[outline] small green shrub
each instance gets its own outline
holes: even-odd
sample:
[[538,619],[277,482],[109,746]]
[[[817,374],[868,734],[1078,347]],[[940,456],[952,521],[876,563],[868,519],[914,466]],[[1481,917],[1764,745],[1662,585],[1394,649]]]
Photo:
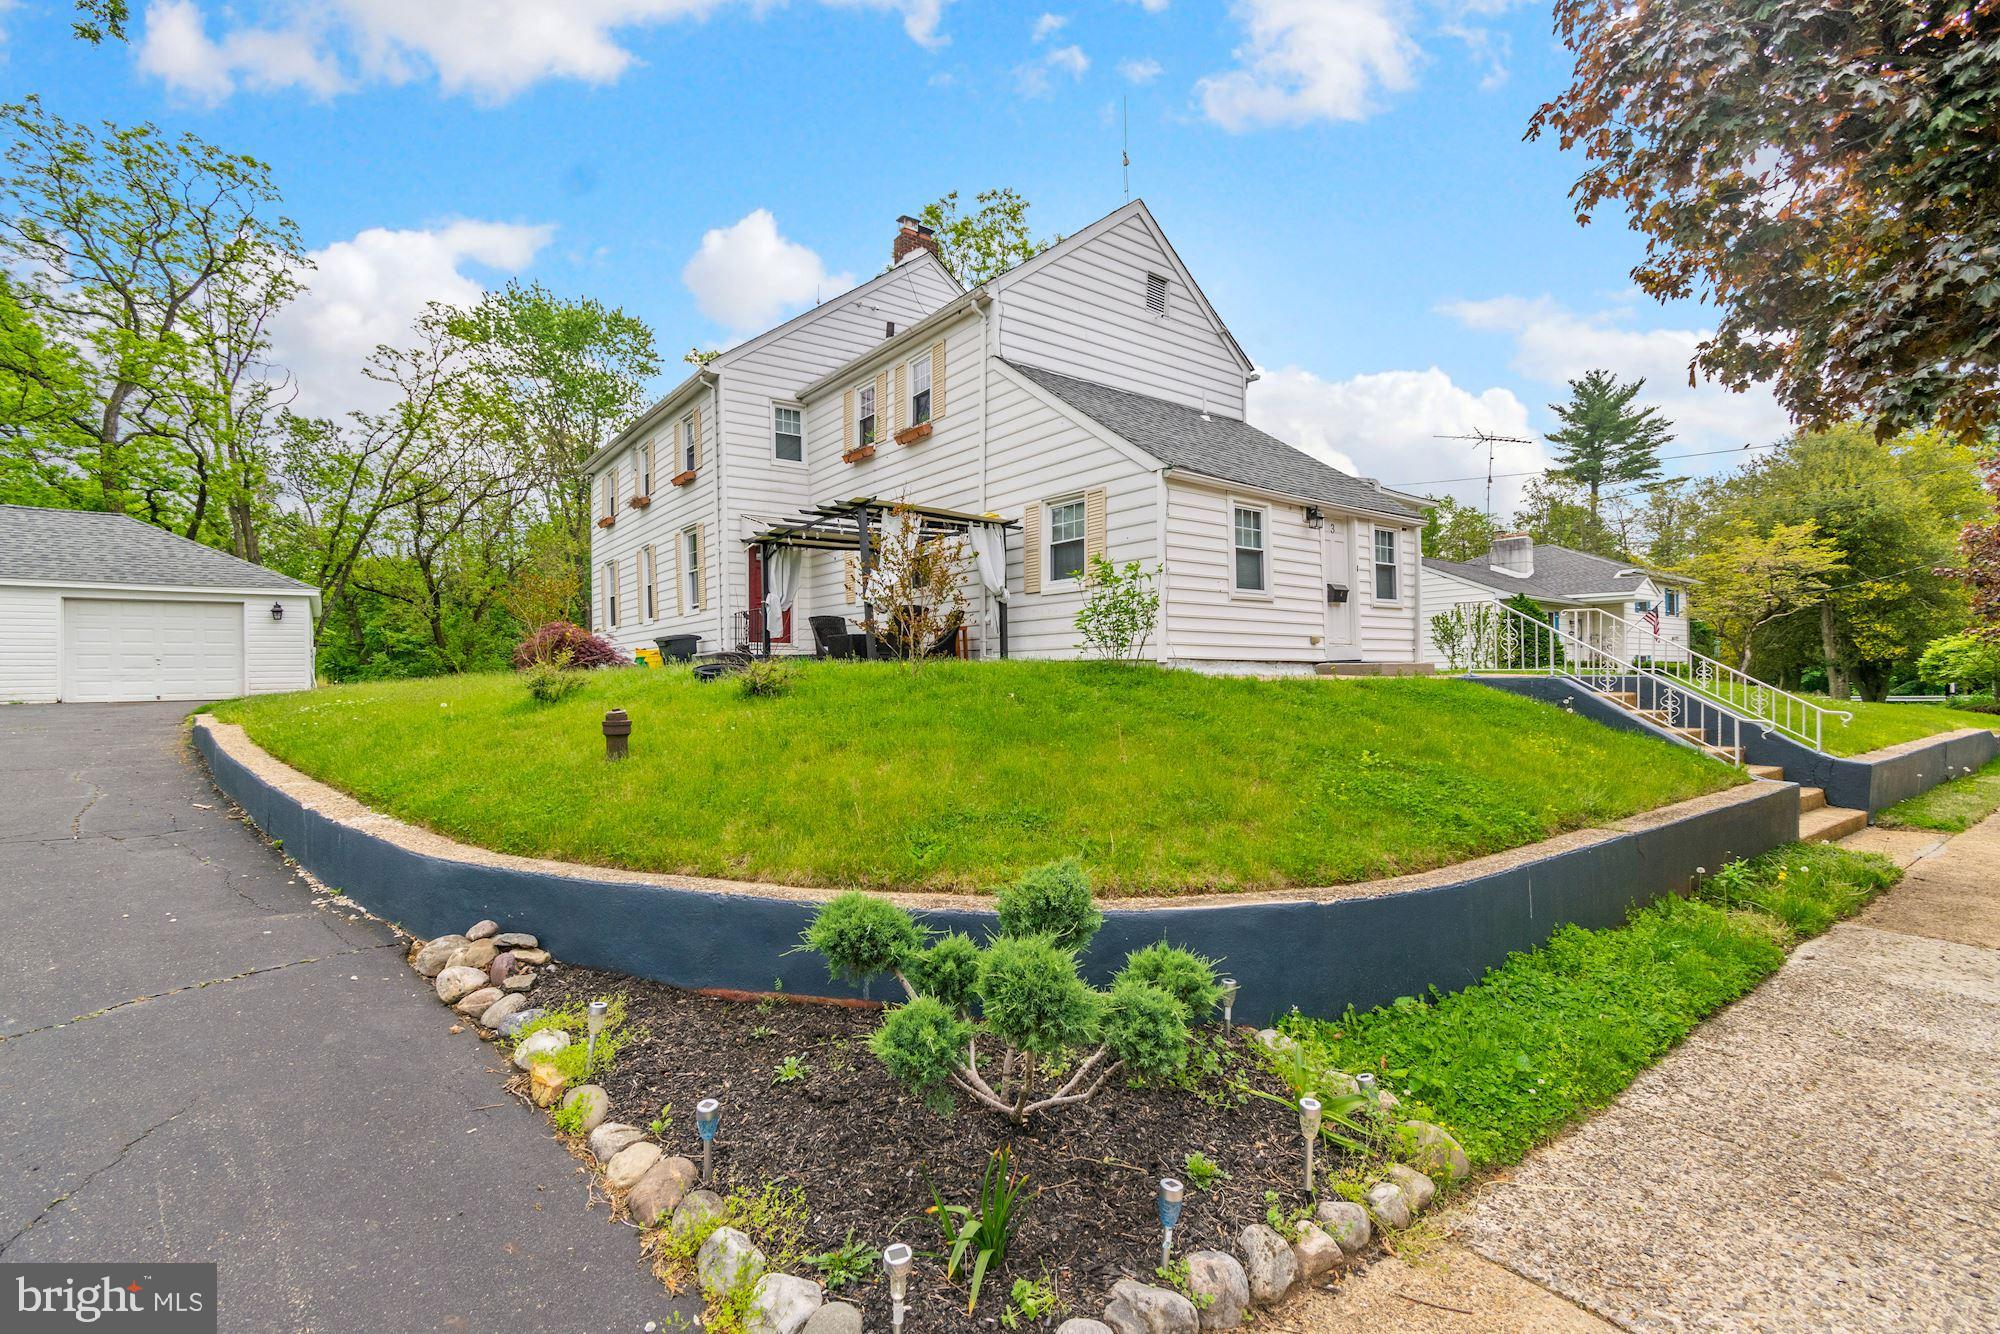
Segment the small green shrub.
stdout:
[[1184,1021],[1190,1026],[1205,1021],[1220,1002],[1221,992],[1213,964],[1188,950],[1162,941],[1130,953],[1120,976],[1147,983],[1166,993],[1179,1004]]
[[521,677],[532,699],[543,705],[555,704],[571,696],[585,685],[586,679],[580,672],[571,670],[568,652],[562,652],[557,658],[534,661],[521,672]]
[[874,975],[899,971],[912,954],[924,945],[923,933],[908,912],[881,898],[856,891],[838,896],[822,906],[802,935],[805,947],[826,957],[833,978],[859,982]]
[[554,1009],[523,1026],[514,1035],[513,1046],[516,1050],[529,1036],[545,1029],[560,1029],[572,1038],[569,1045],[553,1053],[537,1058],[537,1063],[549,1065],[564,1074],[572,1087],[588,1082],[613,1067],[620,1051],[630,1042],[644,1039],[648,1030],[628,1026],[626,997],[621,994],[608,998],[606,1018],[593,1050],[588,1041],[586,1002],[574,1001]]
[[789,692],[794,684],[795,672],[791,665],[778,658],[757,658],[750,661],[735,674],[736,687],[744,697],[750,699],[779,697]]
[[951,1078],[965,1060],[975,1026],[952,1008],[933,997],[919,996],[902,1006],[893,1008],[869,1040],[870,1049],[897,1082],[924,1099],[934,1110],[949,1110],[951,1103]]
[[1120,977],[1110,989],[1103,1014],[1100,1037],[1105,1047],[1132,1075],[1154,1079],[1169,1077],[1184,1067],[1188,1059],[1189,1033],[1180,1004],[1163,989],[1129,975]]
[[977,988],[981,955],[979,947],[965,934],[952,932],[938,938],[931,945],[911,956],[906,966],[906,973],[912,986],[920,993],[936,998],[956,1010],[965,1011],[970,1009]]
[[1046,936],[1059,946],[1078,949],[1094,937],[1104,920],[1093,899],[1087,874],[1074,858],[1027,870],[1014,884],[998,892],[995,904],[1001,935],[1015,937]]
[[979,991],[985,1025],[1003,1041],[1019,1050],[1041,1056],[1053,1056],[1068,1048],[1087,1045],[1099,1014],[1098,998],[1079,977],[1075,955],[1040,936],[1018,939],[1002,936],[985,950],[979,973]]

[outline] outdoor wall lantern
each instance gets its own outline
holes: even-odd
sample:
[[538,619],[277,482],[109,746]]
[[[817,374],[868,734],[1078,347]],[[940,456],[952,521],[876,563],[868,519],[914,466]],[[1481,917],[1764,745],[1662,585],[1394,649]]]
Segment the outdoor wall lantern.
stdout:
[[1307,506],[1304,510],[1304,522],[1308,528],[1317,530],[1323,528],[1325,520],[1323,512],[1318,506]]
[[1163,1230],[1161,1258],[1163,1268],[1168,1263],[1172,1245],[1172,1236],[1183,1208],[1184,1186],[1179,1180],[1169,1177],[1159,1178],[1156,1201],[1158,1214]]
[[631,720],[623,709],[612,709],[605,714],[601,729],[605,739],[607,760],[622,760],[628,757],[629,736],[632,730]]
[[697,1132],[703,1143],[702,1178],[704,1187],[712,1186],[712,1145],[719,1126],[721,1108],[718,1100],[712,1097],[702,1099],[697,1105],[695,1112],[695,1123]]
[[913,1265],[913,1252],[908,1244],[899,1242],[890,1244],[883,1252],[883,1263],[889,1279],[892,1302],[892,1329],[900,1331],[904,1322],[908,1281]]
[[284,610],[281,602],[274,602],[271,607],[270,611],[271,619],[275,622],[282,621]]
[[1224,1012],[1224,1037],[1230,1036],[1233,1028],[1233,1004],[1239,993],[1239,983],[1232,977],[1225,977],[1218,980],[1221,1002]]
[[585,1075],[586,1079],[594,1068],[594,1051],[595,1043],[604,1026],[608,1012],[608,1003],[602,999],[589,1002],[587,1009],[587,1021],[588,1037],[587,1041]]
[[1309,1195],[1316,1195],[1314,1171],[1314,1154],[1317,1137],[1322,1124],[1322,1106],[1318,1099],[1309,1095],[1301,1098],[1299,1104],[1300,1128],[1305,1141],[1305,1165],[1306,1187]]

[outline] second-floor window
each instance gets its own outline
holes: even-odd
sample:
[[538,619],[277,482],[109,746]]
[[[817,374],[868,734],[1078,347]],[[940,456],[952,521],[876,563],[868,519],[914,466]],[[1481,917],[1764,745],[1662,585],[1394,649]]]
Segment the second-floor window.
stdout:
[[1050,504],[1048,508],[1048,579],[1053,580],[1078,579],[1085,568],[1086,542],[1086,502],[1080,499]]
[[870,385],[862,388],[857,396],[857,438],[859,445],[866,446],[875,443],[877,424],[875,389]]
[[777,459],[795,462],[803,462],[803,435],[802,410],[794,407],[776,406],[774,410],[774,454]]
[[698,457],[698,438],[696,432],[695,417],[691,414],[682,419],[680,425],[681,451],[681,467],[683,472],[692,472],[696,470]]
[[641,449],[636,465],[638,474],[637,493],[642,496],[650,496],[653,488],[654,466],[654,457],[655,451],[653,442],[649,440]]
[[600,518],[614,518],[616,502],[616,474],[615,469],[609,469],[601,476],[599,485],[600,499]]
[[910,403],[911,425],[927,424],[931,419],[931,406],[932,358],[927,353],[910,363]]

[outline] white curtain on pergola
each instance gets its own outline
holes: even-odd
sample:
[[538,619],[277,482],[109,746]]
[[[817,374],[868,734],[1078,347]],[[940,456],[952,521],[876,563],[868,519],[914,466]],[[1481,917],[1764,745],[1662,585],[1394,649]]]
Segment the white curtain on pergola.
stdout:
[[989,640],[995,632],[996,606],[1008,600],[1006,578],[1005,529],[997,525],[982,524],[971,527],[968,534],[982,584],[989,597],[982,620],[984,633],[981,638]]
[[801,565],[801,554],[798,548],[782,547],[766,551],[764,575],[764,607],[766,633],[773,638],[782,633],[786,614],[790,612],[794,605]]

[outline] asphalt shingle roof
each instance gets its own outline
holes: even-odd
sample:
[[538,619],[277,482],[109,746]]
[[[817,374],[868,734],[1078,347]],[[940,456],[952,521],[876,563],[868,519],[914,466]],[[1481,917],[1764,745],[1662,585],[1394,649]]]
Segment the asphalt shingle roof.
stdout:
[[216,588],[286,592],[311,591],[309,586],[267,569],[120,514],[0,505],[0,579],[123,585]]
[[1567,598],[1599,594],[1638,591],[1648,576],[1645,571],[1636,571],[1631,564],[1554,545],[1538,543],[1533,548],[1533,573],[1524,578],[1497,572],[1484,563],[1460,563],[1425,557],[1425,566],[1496,590],[1525,593],[1536,598]]
[[1422,518],[1424,509],[1380,490],[1374,482],[1347,474],[1240,420],[1212,413],[1206,417],[1197,409],[1008,360],[1009,367],[1124,440],[1173,468],[1331,505],[1399,517]]

